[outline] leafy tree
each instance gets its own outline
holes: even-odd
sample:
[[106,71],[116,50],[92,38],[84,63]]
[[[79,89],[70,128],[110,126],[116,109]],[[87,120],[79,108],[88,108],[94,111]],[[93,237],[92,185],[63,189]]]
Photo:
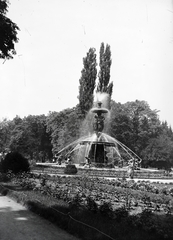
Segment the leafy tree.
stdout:
[[165,122],[162,122],[159,126],[159,128],[154,128],[152,129],[153,131],[150,136],[151,136],[146,147],[142,152],[143,162],[144,165],[147,165],[160,168],[169,169],[171,165],[172,167],[173,165],[173,135],[171,127],[168,127],[166,120]]
[[12,127],[11,136],[9,144],[9,147],[11,151],[17,151],[23,153],[23,148],[24,140],[23,135],[24,129],[22,119],[18,116],[16,116],[12,121]]
[[171,126],[168,126],[167,121],[165,121],[161,123],[161,130],[162,134],[167,135],[169,138],[170,136],[170,138],[173,142],[173,132]]
[[147,146],[149,142],[149,139],[158,137],[161,132],[160,122],[158,118],[157,114],[155,110],[151,110],[148,104],[144,101],[140,101],[136,100],[135,102],[128,102],[124,104],[118,103],[118,104],[112,101],[110,125],[111,125],[111,133],[120,141],[142,158],[142,152]]
[[46,119],[45,115],[34,116],[30,115],[28,117],[24,118],[23,122],[24,121],[26,125],[25,132],[26,132],[28,137],[26,142],[28,147],[29,150],[30,148],[30,155],[33,159],[33,152],[35,156],[37,159],[40,153],[43,155],[44,159],[51,159],[52,157],[52,148],[50,135],[46,132]]
[[96,58],[95,48],[90,48],[85,58],[83,58],[83,64],[84,66],[81,72],[81,77],[79,81],[80,84],[79,89],[79,97],[78,95],[79,101],[79,106],[82,113],[85,116],[88,111],[89,111],[93,104],[93,94],[95,86],[95,85],[97,73],[96,65],[97,67]]
[[67,111],[66,109],[66,113],[65,110],[58,113],[59,112],[50,112],[47,118],[46,123],[47,127],[47,131],[51,136],[51,143],[53,147],[52,151],[54,152],[52,153],[56,152],[57,148],[59,151],[65,141],[65,136],[64,138],[65,130],[65,124],[67,117]]
[[26,117],[23,119],[17,117],[13,119],[13,124],[14,126],[11,133],[11,137],[9,145],[10,150],[13,151],[17,151],[30,158],[30,159],[37,158],[36,160],[38,160],[39,154],[41,151],[44,156],[44,157],[51,158],[52,156],[52,147],[50,137],[48,133],[46,131],[46,117],[43,115],[38,116],[34,116],[30,115],[31,116]]
[[51,141],[53,148],[53,152],[57,152],[79,138],[80,134],[80,128],[82,120],[80,111],[79,111],[78,107],[70,109],[66,109],[58,113],[57,112],[53,112],[48,115],[47,120],[47,130],[51,136]]
[[5,59],[5,58],[8,59],[13,58],[13,55],[16,54],[15,48],[14,45],[15,42],[18,42],[17,33],[17,32],[19,29],[19,27],[13,22],[8,18],[6,16],[7,11],[9,2],[8,0],[0,0],[0,34],[1,32],[0,39],[0,58]]
[[112,102],[110,123],[111,129],[110,134],[115,137],[124,144],[137,154],[137,155],[143,159],[142,164],[144,167],[149,166],[160,168],[169,169],[173,164],[173,135],[171,127],[168,127],[167,122],[160,122],[156,110],[151,110],[147,102],[137,100],[133,102],[128,102],[124,104]]
[[149,140],[149,142],[147,146],[142,152],[144,163],[142,164],[147,165],[154,167],[168,169],[172,166],[173,166],[173,141],[166,135],[162,134],[157,137],[158,138],[153,138]]
[[0,123],[0,151],[2,151],[2,152],[7,148],[9,147],[10,135],[11,135],[10,132],[11,134],[10,128],[11,130],[11,121],[7,120],[8,119],[3,119]]
[[130,117],[129,116],[127,112],[127,110],[123,104],[112,101],[111,105],[110,120],[109,127],[110,125],[109,132],[113,137],[115,137],[121,142],[129,147],[131,147],[130,143],[131,143],[132,126]]
[[141,155],[141,151],[147,146],[148,142],[148,140],[152,137],[156,137],[159,135],[160,131],[160,122],[156,110],[151,110],[147,102],[143,101],[136,100],[135,102],[127,102],[125,105],[126,110],[131,121],[131,128],[132,132],[131,139],[131,147],[134,152],[140,156]]
[[113,82],[110,82],[110,70],[112,62],[111,57],[110,45],[109,47],[108,43],[105,48],[104,43],[101,43],[100,52],[100,62],[99,64],[100,68],[98,76],[99,77],[99,81],[97,87],[97,92],[106,93],[108,93],[110,96],[111,97],[113,89]]

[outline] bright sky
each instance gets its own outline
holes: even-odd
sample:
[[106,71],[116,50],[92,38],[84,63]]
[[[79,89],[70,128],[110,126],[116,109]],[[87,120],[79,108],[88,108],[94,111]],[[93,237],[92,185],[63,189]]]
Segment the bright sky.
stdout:
[[18,115],[22,117],[30,114],[35,115],[46,114],[50,111],[59,111],[69,107],[74,107],[78,102],[77,96],[78,94],[79,80],[83,66],[82,60],[91,46],[97,49],[97,58],[99,63],[99,49],[102,42],[111,46],[112,59],[111,74],[111,79],[114,83],[113,95],[112,98],[117,102],[124,103],[128,101],[143,100],[147,101],[153,111],[155,109],[160,110],[159,115],[161,120],[167,120],[168,124],[173,127],[173,22],[173,0],[72,0],[11,0],[8,17],[20,27],[20,31],[18,35],[20,41],[16,45],[17,54],[13,60],[4,61],[0,60],[1,87],[0,102],[0,118],[5,117],[12,118]]

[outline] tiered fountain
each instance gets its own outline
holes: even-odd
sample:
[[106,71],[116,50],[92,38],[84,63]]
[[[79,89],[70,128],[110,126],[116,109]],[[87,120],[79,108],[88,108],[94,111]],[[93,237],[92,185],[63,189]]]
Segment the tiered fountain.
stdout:
[[[128,165],[133,169],[136,164],[142,160],[131,150],[126,146],[114,138],[104,132],[105,123],[108,123],[108,117],[110,113],[108,109],[102,106],[103,103],[106,107],[105,100],[104,98],[103,101],[96,101],[97,105],[89,111],[89,118],[92,117],[89,121],[89,125],[92,124],[92,130],[88,131],[89,135],[80,138],[70,144],[59,151],[56,155],[58,161],[54,163],[46,164],[56,167],[56,172],[64,168],[63,162],[69,165],[65,165],[65,169],[73,166],[78,168],[78,174],[83,173],[86,167],[89,167],[93,175],[101,174],[101,176],[106,175],[110,176],[115,176],[117,173],[122,176],[127,173]],[[110,168],[115,168],[112,171],[112,175],[110,173]],[[119,167],[123,167],[120,171]]]
[[93,120],[93,132],[90,136],[83,139],[79,143],[81,147],[79,151],[79,155],[80,163],[84,163],[86,158],[91,164],[91,165],[98,166],[100,165],[98,164],[107,165],[111,163],[114,164],[114,159],[118,157],[119,159],[120,157],[116,141],[112,138],[106,134],[102,132],[104,128],[105,115],[108,114],[108,109],[102,107],[102,102],[98,102],[96,107],[91,109],[90,111],[93,115],[94,113]]
[[[78,175],[83,174],[86,170],[83,166],[89,167],[91,169],[89,171],[91,175],[96,176],[123,177],[130,176],[134,174],[134,169],[138,170],[135,172],[136,176],[144,177],[148,176],[150,172],[145,169],[139,169],[139,164],[142,160],[130,149],[122,143],[104,132],[104,128],[107,122],[107,116],[109,116],[109,110],[101,105],[105,102],[98,101],[97,106],[92,108],[89,112],[89,116],[92,116],[92,120],[89,122],[92,123],[92,129],[91,133],[87,136],[82,137],[73,142],[59,151],[56,155],[57,158],[61,157],[61,161],[58,161],[54,163],[38,163],[37,166],[46,166],[54,167],[56,175],[59,170],[62,175],[62,170],[68,166],[71,167],[73,166],[78,168]],[[65,166],[58,163],[65,161],[67,156],[71,158],[70,164]],[[160,174],[160,171],[155,170],[154,174]],[[111,171],[110,168],[114,168]]]
[[[128,158],[134,160],[137,156],[133,152],[120,142],[118,140],[103,132],[106,117],[109,115],[109,109],[102,107],[102,102],[98,100],[97,106],[91,109],[89,113],[92,115],[92,133],[88,136],[80,138],[64,148],[58,152],[57,156],[66,152],[66,156],[71,156],[72,162],[74,164],[84,165],[87,164],[91,167],[113,167],[119,163],[123,161],[120,152],[123,150]],[[127,158],[125,162],[128,162]],[[121,151],[118,150],[121,148]]]

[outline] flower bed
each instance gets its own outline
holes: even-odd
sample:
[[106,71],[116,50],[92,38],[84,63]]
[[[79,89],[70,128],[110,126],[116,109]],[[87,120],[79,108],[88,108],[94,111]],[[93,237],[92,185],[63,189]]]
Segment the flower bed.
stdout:
[[62,199],[68,202],[72,202],[78,198],[80,205],[86,206],[88,197],[92,199],[99,207],[105,202],[111,204],[113,211],[119,207],[126,207],[134,213],[136,211],[141,213],[144,208],[149,208],[153,211],[161,211],[168,212],[172,213],[173,209],[173,185],[167,185],[155,183],[155,184],[148,182],[144,181],[140,181],[136,182],[133,180],[128,181],[124,179],[116,179],[110,180],[102,178],[87,176],[89,175],[83,175],[82,177],[56,176],[50,176],[46,174],[40,175],[32,174],[24,175],[13,178],[13,180],[16,184],[20,184],[22,187],[50,195],[58,199]]
[[[109,180],[102,178],[91,177],[87,175],[80,177],[74,176],[70,177],[60,176],[50,176],[46,174],[39,175],[33,174],[22,174],[17,176],[8,176],[11,180],[10,184],[13,183],[13,186],[21,186],[19,193],[23,190],[27,200],[30,199],[29,203],[29,207],[41,215],[45,217],[45,215],[51,217],[52,213],[54,218],[59,224],[60,218],[63,223],[62,226],[67,226],[71,231],[76,232],[85,239],[111,239],[100,232],[102,231],[108,235],[112,236],[112,239],[126,239],[125,236],[130,236],[127,238],[132,240],[143,239],[165,239],[171,239],[173,234],[172,225],[173,221],[172,210],[172,185],[152,184],[148,182],[140,181],[136,183],[132,180],[128,181],[120,179]],[[60,201],[65,203],[65,212],[62,214],[51,212],[54,210],[61,210],[58,206]],[[48,206],[52,200],[55,205],[50,209],[42,205],[46,198],[48,199],[46,203]],[[69,228],[69,215],[73,222]],[[86,228],[79,227],[79,223]],[[96,232],[92,229],[101,229]],[[33,199],[40,199],[37,202]]]

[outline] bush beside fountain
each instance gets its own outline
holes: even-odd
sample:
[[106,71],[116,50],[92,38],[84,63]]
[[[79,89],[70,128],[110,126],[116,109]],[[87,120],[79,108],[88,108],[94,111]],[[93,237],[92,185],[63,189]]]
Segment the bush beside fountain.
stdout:
[[68,164],[70,165],[66,165],[64,169],[64,173],[67,174],[76,174],[77,173],[77,169],[75,165],[73,164]]

